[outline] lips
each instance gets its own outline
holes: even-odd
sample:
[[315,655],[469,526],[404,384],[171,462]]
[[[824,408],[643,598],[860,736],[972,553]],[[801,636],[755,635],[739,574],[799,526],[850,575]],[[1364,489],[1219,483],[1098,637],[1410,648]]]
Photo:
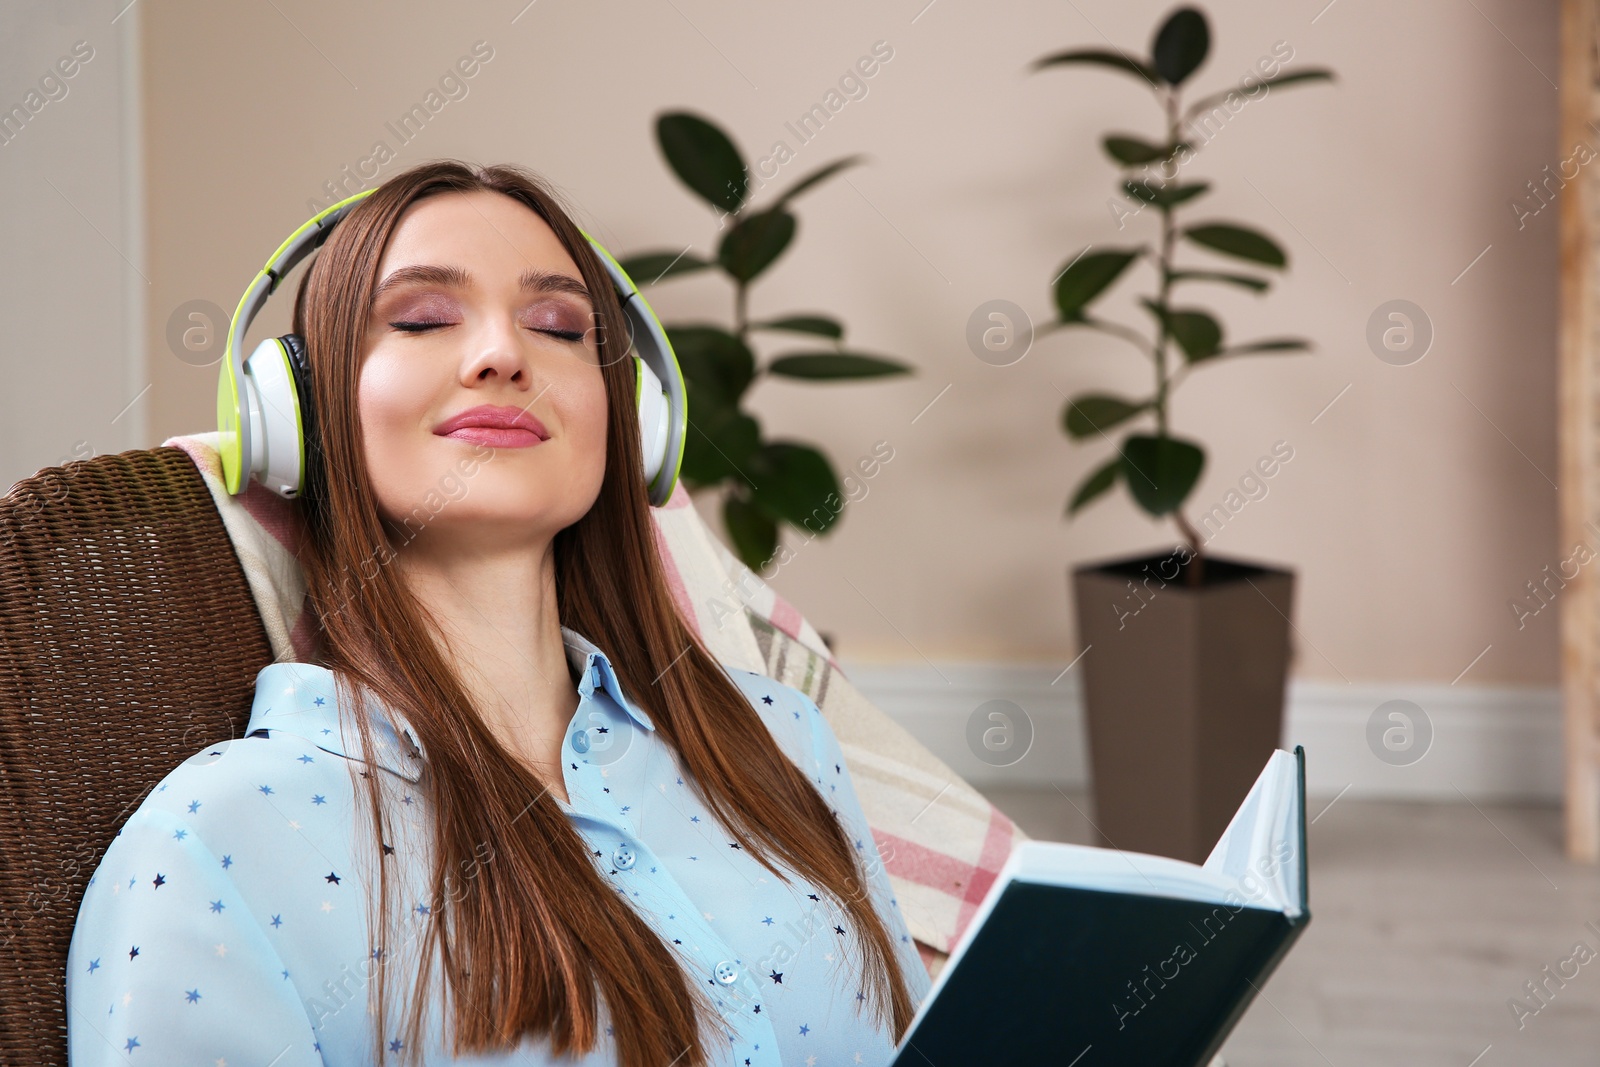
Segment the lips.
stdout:
[[539,444],[550,436],[541,422],[524,409],[508,406],[480,405],[454,415],[435,427],[433,432],[438,435],[496,448],[513,448],[528,447]]

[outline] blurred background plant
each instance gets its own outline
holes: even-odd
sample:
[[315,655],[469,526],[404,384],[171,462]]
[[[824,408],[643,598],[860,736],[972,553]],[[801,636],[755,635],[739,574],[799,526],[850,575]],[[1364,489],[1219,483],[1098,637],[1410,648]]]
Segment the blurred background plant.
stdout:
[[[1168,403],[1173,390],[1190,371],[1232,356],[1306,351],[1309,343],[1299,338],[1270,338],[1229,345],[1217,315],[1201,307],[1177,302],[1175,286],[1199,282],[1239,287],[1261,294],[1270,286],[1265,276],[1177,264],[1178,241],[1265,269],[1283,270],[1288,257],[1273,237],[1240,223],[1211,220],[1180,225],[1178,211],[1210,191],[1209,181],[1179,182],[1180,171],[1197,153],[1191,134],[1206,135],[1195,119],[1220,114],[1223,122],[1250,101],[1283,86],[1333,79],[1325,68],[1281,73],[1279,62],[1263,59],[1260,77],[1247,75],[1238,87],[1207,95],[1184,108],[1183,87],[1209,55],[1211,34],[1204,14],[1186,6],[1169,15],[1153,35],[1150,58],[1137,58],[1119,50],[1073,49],[1041,57],[1031,67],[1035,71],[1070,65],[1098,65],[1136,77],[1151,90],[1166,120],[1156,140],[1119,132],[1108,133],[1101,142],[1106,153],[1122,170],[1119,192],[1135,205],[1123,218],[1153,206],[1160,224],[1157,244],[1082,250],[1064,265],[1053,284],[1058,319],[1049,328],[1088,327],[1126,340],[1151,360],[1154,380],[1151,394],[1135,399],[1104,393],[1084,393],[1068,400],[1062,411],[1062,427],[1073,440],[1109,438],[1106,431],[1142,416],[1154,420],[1153,432],[1127,433],[1113,456],[1083,479],[1066,506],[1069,517],[1122,481],[1139,506],[1154,517],[1171,516],[1192,553],[1189,581],[1200,583],[1202,538],[1181,510],[1205,468],[1203,446],[1170,433]],[[1090,307],[1140,260],[1153,266],[1155,291],[1137,299],[1152,321],[1151,334],[1090,313]]]
[[[820,535],[830,530],[844,507],[834,466],[820,449],[797,440],[765,438],[758,420],[742,407],[751,387],[765,374],[819,383],[911,373],[909,364],[844,348],[844,325],[833,317],[810,311],[754,320],[749,317],[750,287],[793,243],[799,222],[791,209],[794,199],[863,159],[857,155],[836,160],[798,179],[763,208],[750,204],[750,172],[733,140],[709,120],[687,112],[666,112],[657,117],[655,136],[666,163],[684,184],[718,213],[723,233],[714,259],[702,259],[685,249],[636,253],[620,261],[639,287],[690,273],[719,271],[732,285],[732,324],[663,322],[687,381],[690,423],[680,476],[692,493],[722,489],[722,518],[729,538],[743,563],[758,571],[778,550],[780,522]],[[755,334],[789,339],[792,346],[763,362],[757,360]]]

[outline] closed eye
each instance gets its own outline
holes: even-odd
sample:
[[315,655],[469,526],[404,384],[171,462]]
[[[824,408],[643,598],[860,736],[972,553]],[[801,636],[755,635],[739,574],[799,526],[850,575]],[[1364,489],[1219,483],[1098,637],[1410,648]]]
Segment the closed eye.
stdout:
[[[409,333],[418,333],[453,324],[455,323],[435,321],[393,321],[388,324],[396,330]],[[585,336],[584,332],[558,329],[533,329],[533,332],[541,333],[571,342],[581,341]]]

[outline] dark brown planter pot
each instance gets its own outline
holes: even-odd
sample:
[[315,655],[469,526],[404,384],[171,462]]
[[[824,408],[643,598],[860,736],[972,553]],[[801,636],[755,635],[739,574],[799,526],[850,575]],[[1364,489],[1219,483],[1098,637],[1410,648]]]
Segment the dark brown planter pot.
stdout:
[[1187,548],[1173,552],[1075,567],[1071,573],[1080,638],[1087,651],[1080,661],[1097,823],[1103,846],[1203,862],[1282,737],[1294,573],[1287,570],[1214,556],[1203,558],[1203,584],[1190,586]]

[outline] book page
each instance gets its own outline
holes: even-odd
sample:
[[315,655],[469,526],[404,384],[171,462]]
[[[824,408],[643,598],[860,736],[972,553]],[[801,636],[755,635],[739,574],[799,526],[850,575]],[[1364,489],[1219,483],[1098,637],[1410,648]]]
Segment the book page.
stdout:
[[1292,919],[1299,916],[1301,894],[1299,884],[1299,765],[1293,754],[1279,749],[1272,756],[1204,864],[1205,868],[1223,876],[1234,889],[1234,900],[1282,911]]
[[1298,763],[1292,753],[1275,750],[1204,864],[1122,850],[1030,840],[1018,844],[991,893],[1009,877],[1037,883],[1246,906],[1285,912],[1291,919],[1299,915],[1298,869]]

